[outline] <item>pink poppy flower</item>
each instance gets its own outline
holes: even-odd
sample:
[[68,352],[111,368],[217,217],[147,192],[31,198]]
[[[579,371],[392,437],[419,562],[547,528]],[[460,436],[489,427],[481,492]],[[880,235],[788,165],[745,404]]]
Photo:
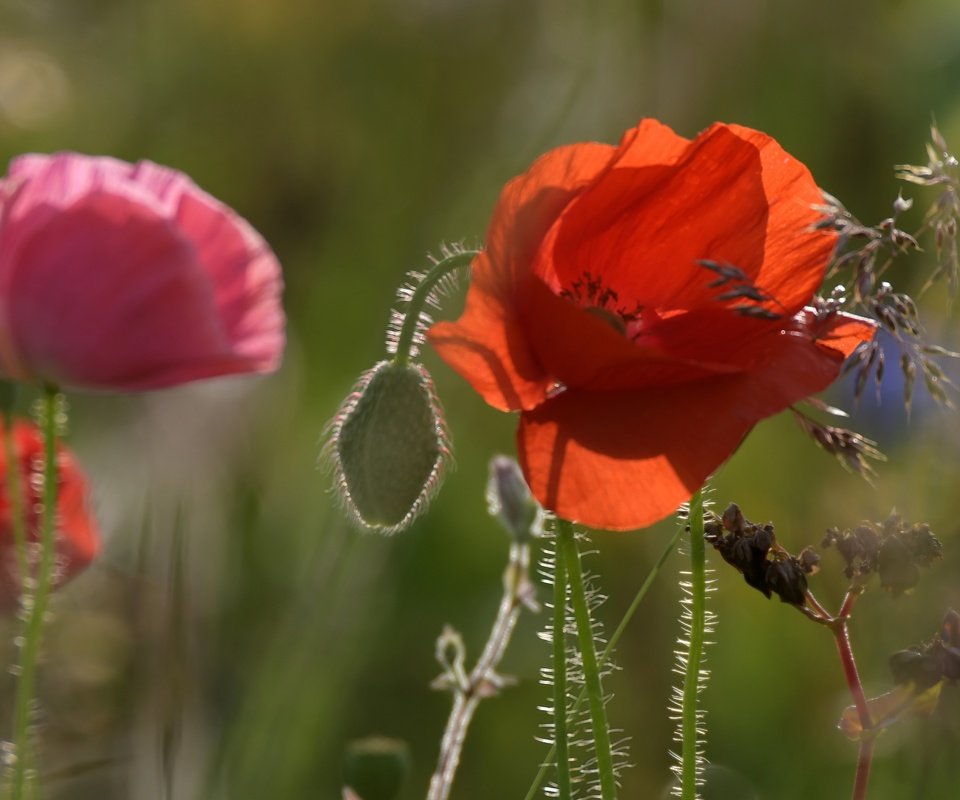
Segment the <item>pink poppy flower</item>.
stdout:
[[185,174],[145,161],[131,164],[111,158],[64,153],[53,155],[25,155],[15,159],[0,186],[0,374],[8,378],[82,389],[132,391],[160,388],[227,374],[272,372],[279,366],[284,344],[284,316],[280,302],[282,281],[278,260],[264,240],[243,218],[196,186]]

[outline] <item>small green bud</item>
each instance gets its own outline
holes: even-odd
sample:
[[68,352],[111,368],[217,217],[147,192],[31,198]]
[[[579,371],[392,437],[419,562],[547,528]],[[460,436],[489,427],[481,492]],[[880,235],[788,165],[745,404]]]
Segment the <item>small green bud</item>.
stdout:
[[541,508],[532,496],[516,461],[505,456],[496,456],[490,460],[486,496],[490,515],[496,517],[518,543],[526,543],[532,534],[539,533],[541,522]]
[[406,743],[400,740],[381,737],[370,737],[349,743],[345,757],[344,782],[361,800],[394,800],[399,794],[409,769],[409,752]]
[[367,528],[390,533],[407,528],[437,492],[450,451],[441,408],[428,372],[418,364],[400,364],[384,361],[377,364],[363,375],[331,424],[328,451],[333,461],[336,485],[345,506],[358,523]]

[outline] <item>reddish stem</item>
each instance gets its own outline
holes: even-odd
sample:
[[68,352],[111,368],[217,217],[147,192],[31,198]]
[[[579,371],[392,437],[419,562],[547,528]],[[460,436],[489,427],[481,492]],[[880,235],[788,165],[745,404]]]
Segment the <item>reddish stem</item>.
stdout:
[[875,739],[872,733],[865,736],[861,739],[855,783],[852,798],[852,800],[866,800],[871,767],[872,761],[873,749]]
[[847,623],[857,599],[863,591],[863,586],[855,585],[848,590],[838,614],[833,620],[830,626],[833,631],[847,683],[857,711],[861,728],[861,735],[857,769],[852,800],[866,800],[872,761],[874,741],[873,721],[859,675],[850,642]]
[[811,591],[808,590],[805,594],[807,603],[813,610],[821,622],[826,622],[832,619],[832,616],[816,598]]
[[846,594],[837,617],[845,623],[851,615],[853,607],[856,601],[865,589],[862,585],[856,584],[849,588]]
[[865,732],[874,726],[852,651],[845,619],[839,618],[832,627],[848,687],[853,698],[858,714],[861,727]]

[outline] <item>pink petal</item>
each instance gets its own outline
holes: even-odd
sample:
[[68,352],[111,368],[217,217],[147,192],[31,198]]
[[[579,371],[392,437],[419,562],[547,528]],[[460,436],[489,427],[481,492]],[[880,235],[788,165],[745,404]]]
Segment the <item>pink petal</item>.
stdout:
[[241,217],[200,189],[182,173],[147,162],[130,164],[110,158],[63,153],[52,156],[29,155],[14,160],[2,190],[6,196],[0,216],[0,366],[9,375],[87,387],[131,390],[169,386],[196,379],[240,372],[268,372],[278,367],[284,344],[280,265],[266,243]]

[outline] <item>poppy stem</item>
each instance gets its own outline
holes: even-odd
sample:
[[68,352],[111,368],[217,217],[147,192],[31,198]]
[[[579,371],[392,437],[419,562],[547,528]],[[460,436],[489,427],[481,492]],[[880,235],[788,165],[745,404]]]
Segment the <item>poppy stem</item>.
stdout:
[[403,314],[403,322],[396,340],[393,362],[401,365],[409,363],[410,355],[421,321],[423,310],[436,286],[458,269],[470,264],[480,251],[474,250],[457,250],[434,264],[412,291]]
[[703,493],[700,489],[691,499],[689,506],[690,552],[690,564],[688,597],[681,601],[685,604],[686,642],[684,682],[682,694],[681,721],[680,797],[684,800],[695,800],[702,756],[698,739],[701,716],[697,701],[703,679],[702,669],[706,620],[706,578],[703,505]]
[[[676,531],[647,575],[599,657],[599,667],[603,668],[640,605],[669,556],[674,552],[684,528],[679,525]],[[557,751],[557,744],[553,745],[523,800],[533,800],[544,780]],[[570,713],[576,715],[586,695],[585,687],[580,692],[571,707]],[[557,589],[554,584],[555,602]],[[559,602],[566,600],[562,595]]]
[[[589,608],[586,597],[580,559],[580,554],[573,526],[570,522],[557,518],[556,523],[558,556],[562,552],[566,567],[570,589],[570,598],[576,624],[585,686],[589,703],[601,800],[616,800],[616,784],[609,731]],[[555,614],[560,614],[563,610],[554,608]]]
[[57,431],[62,413],[59,393],[55,387],[45,386],[39,406],[44,444],[43,475],[43,496],[39,562],[35,576],[24,575],[21,602],[21,616],[23,625],[18,664],[15,670],[17,681],[14,715],[14,755],[11,800],[22,800],[37,776],[31,765],[30,738],[38,659],[53,577],[55,554],[57,504]]
[[569,733],[567,723],[567,670],[566,635],[567,577],[566,559],[557,535],[555,542],[555,563],[553,579],[553,618],[552,623],[554,744],[553,751],[544,764],[549,764],[553,755],[557,770],[557,800],[570,800],[572,796],[569,749]]

